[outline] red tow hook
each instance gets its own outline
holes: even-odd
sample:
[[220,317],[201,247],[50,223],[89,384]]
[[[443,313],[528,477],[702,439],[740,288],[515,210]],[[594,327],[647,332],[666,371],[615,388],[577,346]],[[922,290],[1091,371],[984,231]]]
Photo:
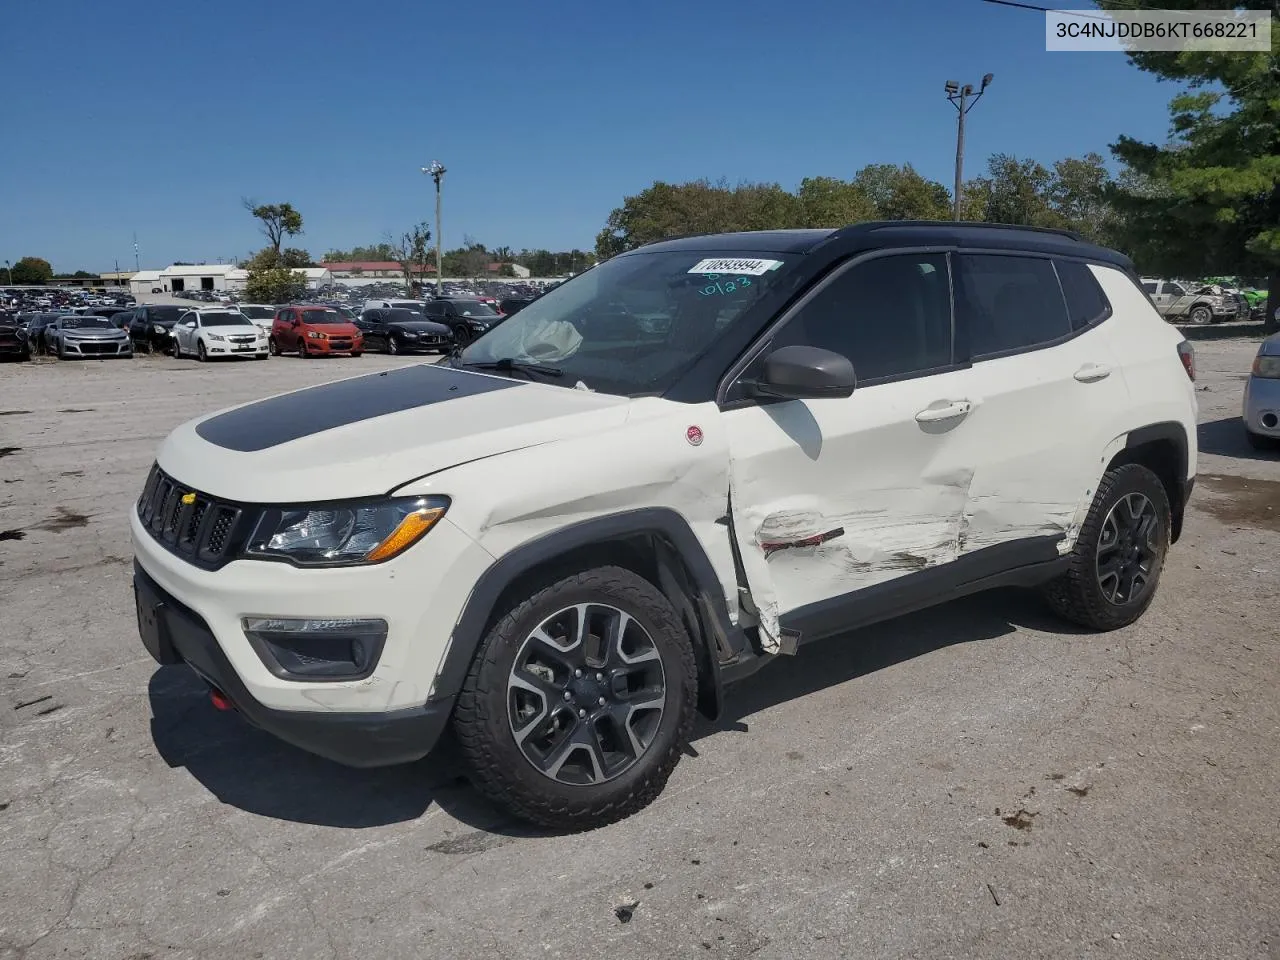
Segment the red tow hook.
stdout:
[[235,706],[229,698],[219,690],[215,688],[211,688],[210,693],[211,702],[215,709],[226,712],[236,710]]

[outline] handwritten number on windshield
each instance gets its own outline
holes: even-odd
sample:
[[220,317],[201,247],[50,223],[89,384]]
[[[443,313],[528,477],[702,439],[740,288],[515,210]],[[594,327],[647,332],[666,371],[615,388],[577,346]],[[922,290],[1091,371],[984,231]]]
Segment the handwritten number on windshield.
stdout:
[[741,288],[749,287],[753,283],[749,277],[723,278],[717,274],[706,274],[706,279],[711,282],[706,286],[700,289],[700,294],[704,296],[721,296],[730,294]]

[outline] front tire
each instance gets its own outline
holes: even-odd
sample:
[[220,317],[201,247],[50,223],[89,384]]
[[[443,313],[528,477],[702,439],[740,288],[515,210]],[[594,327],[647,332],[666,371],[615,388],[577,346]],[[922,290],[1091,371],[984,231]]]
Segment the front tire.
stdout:
[[1072,552],[1069,570],[1045,586],[1044,593],[1053,610],[1067,619],[1094,630],[1109,631],[1131,624],[1141,617],[1153,600],[1170,542],[1171,512],[1167,494],[1159,478],[1146,466],[1127,463],[1104,474]]
[[280,356],[280,350],[277,342],[274,337],[269,339],[269,354],[272,356]]
[[389,336],[387,340],[387,350],[388,354],[395,356],[400,354],[401,352],[398,342],[394,336]]
[[522,819],[556,829],[587,830],[631,816],[657,798],[677,762],[694,720],[698,676],[691,641],[672,605],[651,583],[629,570],[609,566],[566,576],[537,590],[512,607],[492,626],[475,657],[457,702],[453,724],[462,753],[481,792]]
[[307,349],[305,341],[300,338],[298,346],[298,356],[302,359],[311,359],[312,356]]
[[197,346],[197,360],[202,363],[206,362],[208,358],[206,349],[202,341],[198,341]]
[[1201,305],[1197,305],[1191,310],[1189,318],[1191,324],[1196,325],[1207,325],[1213,322],[1213,316],[1211,311],[1207,306]]
[[171,348],[170,352],[172,357],[175,359],[181,359],[182,354],[178,340],[174,338],[171,344]]

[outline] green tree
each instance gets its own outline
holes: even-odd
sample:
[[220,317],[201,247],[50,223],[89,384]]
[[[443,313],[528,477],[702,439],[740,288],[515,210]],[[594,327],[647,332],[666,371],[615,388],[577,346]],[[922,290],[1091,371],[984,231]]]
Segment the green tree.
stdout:
[[395,245],[388,241],[368,246],[356,246],[349,250],[333,249],[325,253],[323,262],[388,262],[396,260],[396,252]]
[[861,187],[837,178],[821,176],[803,179],[797,191],[800,213],[800,221],[794,225],[813,228],[830,227],[840,227],[859,222],[873,220],[878,216],[876,206]]
[[731,187],[725,179],[715,182],[704,179],[682,184],[655,183],[638,194],[624,198],[623,205],[610,213],[605,226],[596,239],[596,254],[602,259],[662,238],[687,234],[767,229],[797,222],[800,215],[798,199],[775,183],[741,183]]
[[272,304],[289,302],[301,299],[306,294],[306,283],[304,275],[283,266],[261,267],[250,266],[245,288],[245,297],[250,302]]
[[290,203],[270,204],[256,204],[253,200],[245,199],[241,202],[252,216],[261,221],[263,234],[267,237],[270,247],[276,254],[280,253],[282,242],[285,236],[295,236],[303,233],[303,220],[301,215]]
[[279,255],[279,265],[291,268],[311,267],[316,265],[308,251],[298,248],[284,248]]
[[1060,219],[1051,204],[1050,189],[1053,179],[1052,173],[1039,162],[1032,160],[1021,160],[1009,154],[995,154],[989,159],[985,190],[986,207],[980,219],[988,222],[1030,226],[1055,227],[1060,225]]
[[874,206],[877,219],[888,220],[922,219],[926,220],[949,219],[951,215],[951,194],[944,185],[921,176],[909,163],[900,167],[894,164],[872,164],[864,167],[855,174],[852,184],[867,196]]
[[25,256],[11,266],[13,284],[18,285],[42,285],[47,283],[53,278],[54,274],[51,264],[43,258],[31,256]]
[[[1231,274],[1269,275],[1268,331],[1277,328],[1276,312],[1280,307],[1280,55],[1274,39],[1271,51],[1263,53],[1185,51],[1132,53],[1128,60],[1140,69],[1184,85],[1184,90],[1170,101],[1171,140],[1162,146],[1125,136],[1112,145],[1113,154],[1132,171],[1141,189],[1130,189],[1131,180],[1110,187],[1108,197],[1123,221],[1122,232],[1127,249],[1145,271],[1192,276]],[[1220,9],[1220,0],[1163,0],[1162,7],[1189,10]],[[1272,12],[1274,29],[1277,10],[1275,0],[1237,0],[1227,6]],[[1098,0],[1103,9],[1131,8],[1125,0]]]

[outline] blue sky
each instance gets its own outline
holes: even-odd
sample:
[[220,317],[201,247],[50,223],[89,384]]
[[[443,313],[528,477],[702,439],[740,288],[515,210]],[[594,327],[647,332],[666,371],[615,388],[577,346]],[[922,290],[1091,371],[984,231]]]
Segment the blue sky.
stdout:
[[966,173],[976,173],[997,150],[1044,161],[1105,149],[1121,132],[1162,141],[1173,88],[1137,71],[1119,54],[1046,53],[1043,15],[972,0],[747,0],[709,5],[661,0],[627,4],[582,0],[442,4],[399,0],[363,5],[333,0],[181,0],[46,0],[6,5],[0,75],[7,97],[0,183],[0,260],[40,254],[60,270],[132,268],[135,231],[144,267],[245,255],[263,242],[239,200],[290,201],[304,213],[306,232],[297,242],[318,256],[331,247],[375,242],[433,214],[430,180],[418,168],[437,156],[446,163],[444,241],[454,247],[467,235],[492,246],[590,249],[611,208],[657,179],[678,181],[701,177],[777,181],[791,189],[806,175],[850,176],[866,162],[911,162],[925,175],[951,183],[956,114],[941,90],[946,79],[974,82],[990,71],[996,80],[968,119]]

